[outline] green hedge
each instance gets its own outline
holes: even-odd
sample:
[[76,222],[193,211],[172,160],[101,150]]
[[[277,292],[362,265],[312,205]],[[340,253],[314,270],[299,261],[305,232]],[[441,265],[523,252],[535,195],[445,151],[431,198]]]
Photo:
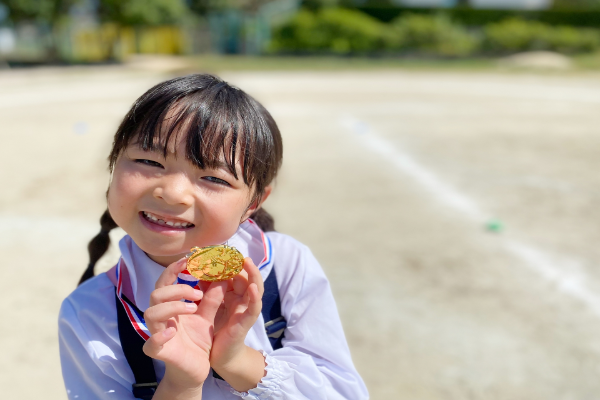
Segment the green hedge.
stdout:
[[600,35],[596,29],[575,28],[566,26],[555,27],[539,22],[513,18],[498,23],[487,25],[484,29],[485,43],[486,48],[496,52],[514,52],[536,50],[551,50],[566,53],[577,53],[594,51],[600,48]]
[[471,54],[479,48],[479,41],[477,37],[469,32],[463,27],[454,23],[445,15],[440,14],[432,16],[411,14],[405,16],[398,18],[391,22],[391,29],[392,37],[390,45],[390,49],[400,51],[400,52],[442,56],[463,56]]
[[595,29],[553,25],[512,17],[499,22],[488,24],[482,28],[468,28],[454,21],[446,14],[404,14],[386,24],[357,10],[334,8],[328,8],[315,11],[301,10],[287,23],[274,31],[271,47],[272,52],[288,53],[379,54],[401,54],[448,57],[459,57],[474,54],[508,54],[516,52],[534,50],[551,50],[566,53],[592,52],[600,49],[600,31]]
[[[452,20],[463,25],[480,27],[488,24],[502,21],[511,18],[519,18],[533,21],[537,21],[552,25],[563,25],[581,27],[600,27],[600,10],[596,9],[590,10],[545,10],[541,11],[511,10],[477,9],[456,7],[454,8],[445,9],[444,13],[448,15]],[[362,7],[357,7],[356,10],[363,12],[383,22],[389,22],[401,16],[408,14],[412,14],[433,15],[439,12],[439,9],[424,8],[416,8],[385,6],[376,5],[372,6],[367,5]]]
[[271,51],[277,52],[312,53],[333,53],[337,54],[368,53],[384,50],[388,46],[389,38],[385,24],[361,12],[344,9],[330,8],[314,12],[303,10],[299,11],[290,21],[275,32],[270,47]]

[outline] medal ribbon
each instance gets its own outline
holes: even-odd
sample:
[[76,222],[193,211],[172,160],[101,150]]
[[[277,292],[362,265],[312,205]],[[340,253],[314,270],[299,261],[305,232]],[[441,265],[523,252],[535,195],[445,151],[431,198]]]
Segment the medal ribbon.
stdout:
[[[122,304],[131,323],[135,330],[144,340],[148,340],[151,335],[146,325],[143,314],[138,313],[132,305],[128,301],[124,299],[122,294],[123,290],[123,279],[121,269],[125,263],[122,257],[116,267],[117,283],[117,295]],[[252,219],[248,219],[248,222],[252,224],[260,233],[264,252],[264,257],[257,267],[260,270],[271,264],[272,260],[272,246],[270,240]],[[179,273],[177,280],[174,284],[186,284],[198,290],[198,284],[199,280],[193,276],[186,269]],[[186,303],[192,301],[184,300]]]
[[117,279],[117,295],[126,312],[127,315],[132,325],[135,330],[144,340],[148,340],[151,335],[146,325],[143,315],[138,313],[135,308],[130,305],[129,302],[124,299],[122,294],[123,288],[123,274],[121,270],[122,267],[125,263],[122,257],[118,262],[116,271]]

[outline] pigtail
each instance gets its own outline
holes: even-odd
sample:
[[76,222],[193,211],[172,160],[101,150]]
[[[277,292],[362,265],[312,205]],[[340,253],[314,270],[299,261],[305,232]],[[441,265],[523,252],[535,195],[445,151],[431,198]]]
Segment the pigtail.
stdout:
[[264,208],[260,208],[249,216],[259,227],[262,231],[266,232],[271,231],[275,231],[274,223],[274,219]]
[[117,226],[107,209],[102,215],[100,219],[101,228],[99,233],[88,243],[89,263],[78,284],[79,285],[94,276],[94,267],[98,260],[105,254],[108,249],[110,242],[109,232]]

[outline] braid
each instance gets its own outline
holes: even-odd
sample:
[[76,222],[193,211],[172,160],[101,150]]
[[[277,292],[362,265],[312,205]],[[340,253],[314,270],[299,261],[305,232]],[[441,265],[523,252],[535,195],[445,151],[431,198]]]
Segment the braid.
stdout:
[[259,228],[265,232],[271,231],[275,231],[274,223],[274,219],[264,208],[260,208],[251,214],[250,218],[255,221]]
[[80,285],[87,280],[94,276],[94,267],[97,262],[106,252],[109,246],[110,242],[109,232],[117,226],[109,213],[108,209],[101,215],[100,222],[101,228],[99,233],[88,243],[89,263],[80,280],[78,285]]

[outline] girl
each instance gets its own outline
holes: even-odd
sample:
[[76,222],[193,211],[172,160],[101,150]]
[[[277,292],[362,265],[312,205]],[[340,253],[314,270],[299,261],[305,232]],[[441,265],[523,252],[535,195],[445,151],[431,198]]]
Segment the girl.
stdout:
[[[352,363],[328,281],[315,258],[306,247],[288,236],[274,232],[272,218],[260,207],[269,195],[282,158],[282,143],[279,131],[270,114],[252,97],[211,75],[193,75],[159,83],[137,100],[117,130],[109,160],[111,179],[107,195],[108,208],[101,220],[101,231],[88,247],[91,261],[78,287],[62,304],[59,321],[61,363],[67,392],[70,399],[234,399],[240,397],[255,399],[367,399],[367,391]],[[185,255],[192,248],[222,243],[237,247],[246,258],[242,272],[231,280],[192,287],[185,284]],[[108,232],[118,225],[128,234],[120,241],[121,259],[112,270],[92,278],[94,265],[108,247]]]

